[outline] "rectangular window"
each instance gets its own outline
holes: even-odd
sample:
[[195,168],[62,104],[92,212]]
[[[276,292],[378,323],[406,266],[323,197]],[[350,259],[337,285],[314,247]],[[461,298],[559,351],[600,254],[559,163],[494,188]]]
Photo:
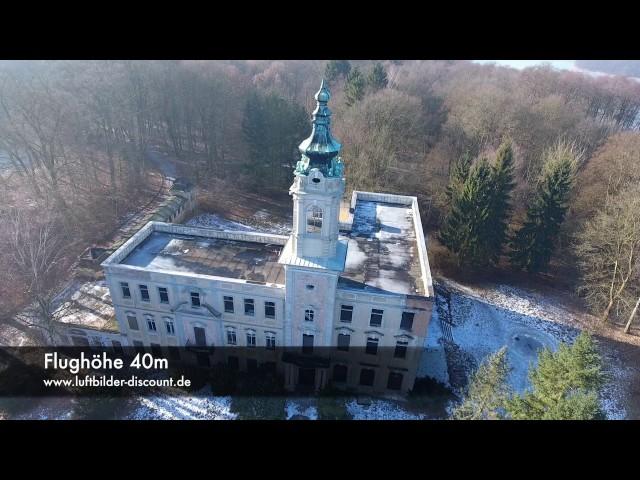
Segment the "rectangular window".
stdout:
[[314,318],[314,310],[310,309],[305,309],[305,321],[309,322],[313,322]]
[[191,292],[190,295],[191,299],[191,303],[192,307],[197,308],[199,308],[201,304],[200,301],[200,294],[197,292]]
[[394,355],[395,358],[405,358],[406,356],[408,342],[404,341],[398,341],[395,348]]
[[352,319],[353,311],[353,306],[347,305],[341,305],[340,322],[351,323]]
[[377,353],[378,344],[379,340],[375,338],[367,338],[365,353],[369,354],[376,355]]
[[119,354],[123,354],[124,352],[122,345],[122,344],[120,341],[112,340],[112,346],[114,351]]
[[236,345],[237,343],[236,333],[234,329],[228,329],[227,332],[227,344],[232,345]]
[[266,318],[275,319],[275,304],[274,302],[266,301],[265,304],[265,316]]
[[168,335],[175,335],[175,329],[173,321],[167,320],[165,321],[166,331]]
[[148,317],[146,318],[147,322],[148,330],[154,332],[158,331],[157,330],[155,320],[153,317]]
[[345,365],[340,365],[338,364],[334,366],[333,373],[333,381],[336,382],[346,382],[347,378],[348,367]]
[[137,319],[134,315],[127,315],[127,318],[130,331],[131,330],[139,330]]
[[195,342],[197,346],[205,346],[207,345],[206,338],[206,333],[204,328],[200,327],[195,327],[193,328],[194,332]]
[[410,312],[402,312],[402,314],[400,328],[404,330],[411,331],[415,314],[416,313]]
[[231,296],[225,296],[223,297],[224,301],[224,311],[227,313],[234,313],[234,304],[233,297]]
[[314,352],[313,351],[314,335],[311,335],[303,334],[302,338],[303,342],[302,352],[306,354],[310,354]]
[[161,345],[153,343],[151,343],[151,351],[153,355],[159,358],[163,358],[163,353]]
[[338,334],[337,343],[337,348],[338,350],[347,351],[349,350],[350,339],[350,335],[346,334]]
[[131,298],[131,294],[129,286],[130,285],[126,282],[120,282],[120,284],[122,291],[122,297],[126,299],[130,299]]
[[142,301],[147,302],[151,301],[150,300],[150,298],[148,288],[146,285],[139,285],[139,288]]
[[274,334],[270,333],[266,334],[266,348],[272,350],[274,350],[276,346],[276,338]]
[[179,349],[178,347],[170,346],[166,348],[168,348],[169,356],[172,360],[180,361],[181,359]]
[[229,367],[233,370],[238,370],[239,368],[239,358],[236,356],[229,356],[227,360],[228,364]]
[[145,351],[144,345],[143,342],[139,341],[135,341],[133,342],[135,350],[139,353],[144,353]]
[[382,323],[383,310],[376,309],[372,309],[370,319],[370,326],[376,327],[380,327]]
[[161,304],[162,303],[168,304],[169,302],[168,292],[167,288],[163,287],[158,287],[158,291]]
[[256,359],[247,359],[247,372],[252,373],[256,372],[258,368],[258,364]]
[[249,347],[255,347],[256,345],[256,337],[255,332],[250,331],[246,333],[247,345]]
[[395,372],[390,372],[389,375],[388,379],[387,388],[391,390],[400,390],[402,384],[403,376],[401,373]]
[[369,369],[363,368],[360,373],[360,385],[367,386],[373,386],[375,377],[375,372],[373,369]]
[[250,316],[254,316],[255,312],[254,301],[253,299],[244,299],[244,311],[245,315]]

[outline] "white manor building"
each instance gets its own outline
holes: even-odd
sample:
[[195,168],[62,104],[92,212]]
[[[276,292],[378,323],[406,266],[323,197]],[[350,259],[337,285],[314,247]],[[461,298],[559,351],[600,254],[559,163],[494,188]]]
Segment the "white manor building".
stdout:
[[[102,263],[120,332],[117,343],[159,350],[166,346],[208,347],[213,346],[240,346],[245,353],[255,346],[255,356],[244,354],[240,368],[250,369],[267,362],[278,363],[288,389],[308,383],[318,389],[329,383],[371,392],[406,391],[412,388],[431,317],[434,292],[416,197],[353,191],[348,222],[338,221],[345,185],[339,143],[332,138],[330,128],[329,91],[323,83],[316,96],[312,135],[300,144],[301,156],[290,191],[293,198],[293,230],[291,236],[197,228],[151,221]],[[293,347],[300,355],[282,354],[278,347]],[[241,363],[234,356],[228,362]]]

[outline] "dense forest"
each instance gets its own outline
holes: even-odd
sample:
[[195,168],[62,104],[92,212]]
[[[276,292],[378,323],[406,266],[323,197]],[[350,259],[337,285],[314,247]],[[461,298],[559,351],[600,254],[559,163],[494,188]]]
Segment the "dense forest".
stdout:
[[[532,275],[570,273],[572,286],[604,320],[631,324],[640,304],[640,223],[638,207],[640,172],[640,83],[621,77],[596,77],[544,67],[518,70],[463,61],[51,61],[45,62],[6,62],[0,65],[0,222],[0,249],[0,313],[6,318],[29,298],[49,292],[80,249],[97,240],[155,191],[147,151],[152,148],[169,152],[180,161],[180,173],[206,189],[223,182],[277,196],[287,191],[298,154],[295,147],[309,133],[313,97],[323,76],[330,83],[334,134],[342,143],[348,188],[418,195],[436,253],[450,259],[452,268],[520,269]],[[35,279],[33,273],[44,262],[49,267]],[[53,252],[44,258],[39,251]]]

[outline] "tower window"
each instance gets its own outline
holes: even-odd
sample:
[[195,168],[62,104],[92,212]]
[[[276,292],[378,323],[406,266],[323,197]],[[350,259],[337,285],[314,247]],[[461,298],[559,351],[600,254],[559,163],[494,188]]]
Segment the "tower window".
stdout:
[[307,208],[307,233],[320,233],[322,228],[323,216],[323,212],[321,208],[315,205]]
[[192,307],[197,308],[199,308],[201,304],[200,299],[200,294],[197,292],[190,292],[191,299],[191,303]]
[[314,310],[312,309],[305,309],[305,321],[309,322],[313,322],[314,320]]

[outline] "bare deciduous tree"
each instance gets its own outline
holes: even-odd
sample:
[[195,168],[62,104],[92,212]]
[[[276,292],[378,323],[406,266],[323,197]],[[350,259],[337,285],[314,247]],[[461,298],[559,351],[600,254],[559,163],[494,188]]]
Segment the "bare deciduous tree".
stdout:
[[613,314],[617,318],[624,317],[631,309],[639,287],[638,282],[640,266],[640,185],[635,185],[622,191],[610,199],[593,219],[589,220],[577,238],[576,252],[582,273],[582,282],[580,289],[590,306],[600,313],[603,322],[608,321]]
[[59,305],[56,299],[56,288],[64,268],[64,255],[69,243],[51,212],[44,212],[37,218],[27,218],[22,211],[14,209],[6,214],[3,222],[9,233],[8,252],[17,275],[21,276],[27,289],[27,296],[31,302],[27,308],[17,316],[18,320],[30,327],[39,328],[47,343],[56,344],[59,332],[59,319],[67,313],[67,307]]

